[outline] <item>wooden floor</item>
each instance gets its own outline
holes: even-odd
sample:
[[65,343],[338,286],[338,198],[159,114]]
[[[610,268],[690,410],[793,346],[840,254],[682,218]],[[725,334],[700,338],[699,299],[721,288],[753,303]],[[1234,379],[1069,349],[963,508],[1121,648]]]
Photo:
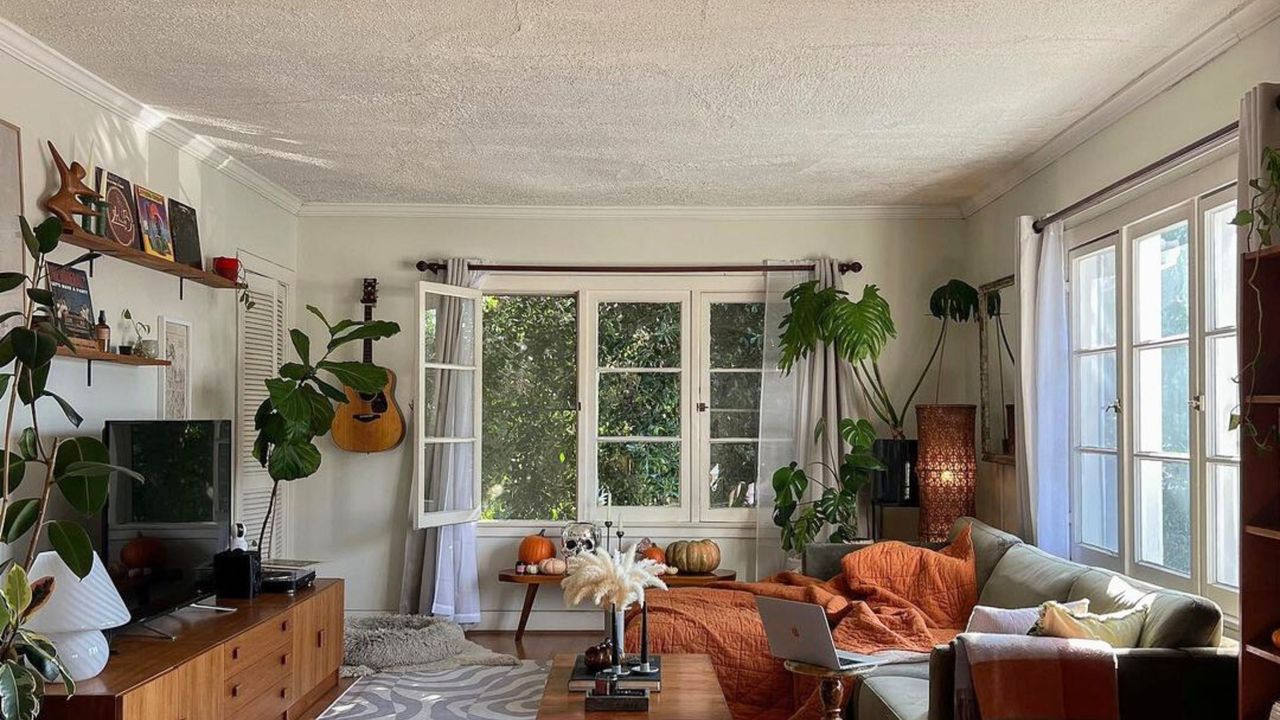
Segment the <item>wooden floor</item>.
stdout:
[[557,653],[578,653],[599,642],[603,637],[603,632],[568,632],[534,631],[526,632],[521,643],[516,644],[513,632],[486,631],[467,632],[468,639],[495,652],[513,655],[523,660],[551,659]]

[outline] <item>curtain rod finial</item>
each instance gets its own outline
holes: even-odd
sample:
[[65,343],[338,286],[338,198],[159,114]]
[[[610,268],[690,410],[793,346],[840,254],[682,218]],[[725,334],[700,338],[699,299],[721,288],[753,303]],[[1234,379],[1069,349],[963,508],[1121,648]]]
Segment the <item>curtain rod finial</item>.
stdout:
[[863,269],[863,263],[856,261],[844,262],[838,264],[838,271],[842,274],[847,272],[860,273]]
[[448,268],[444,262],[420,260],[416,263],[416,269],[420,272],[425,272],[438,273]]

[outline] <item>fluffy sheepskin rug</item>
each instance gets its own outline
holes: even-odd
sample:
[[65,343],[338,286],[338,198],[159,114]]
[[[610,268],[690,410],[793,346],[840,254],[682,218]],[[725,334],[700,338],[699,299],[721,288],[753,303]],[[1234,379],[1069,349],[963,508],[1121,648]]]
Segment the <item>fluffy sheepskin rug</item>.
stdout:
[[472,665],[511,666],[518,664],[516,657],[492,652],[466,639],[462,627],[448,620],[420,615],[379,615],[347,619],[345,624],[344,663],[341,673],[343,677],[360,677],[380,672],[437,671]]

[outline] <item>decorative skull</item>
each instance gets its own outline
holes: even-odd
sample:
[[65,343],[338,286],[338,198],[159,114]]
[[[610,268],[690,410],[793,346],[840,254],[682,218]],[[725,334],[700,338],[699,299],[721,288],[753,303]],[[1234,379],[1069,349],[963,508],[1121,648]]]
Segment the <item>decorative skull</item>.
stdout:
[[599,541],[599,531],[595,524],[584,522],[576,522],[566,525],[562,532],[562,548],[566,558],[582,553],[589,553],[594,551]]

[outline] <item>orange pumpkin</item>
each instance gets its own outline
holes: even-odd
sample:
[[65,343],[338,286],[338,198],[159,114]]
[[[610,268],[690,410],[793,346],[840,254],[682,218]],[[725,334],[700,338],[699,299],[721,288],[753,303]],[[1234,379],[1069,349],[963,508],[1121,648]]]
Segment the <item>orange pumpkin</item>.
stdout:
[[721,558],[720,549],[714,541],[707,539],[695,541],[677,541],[669,545],[666,550],[667,564],[675,567],[683,573],[700,574],[707,574],[718,568]]
[[545,536],[545,530],[541,530],[538,534],[525,537],[520,544],[518,552],[519,561],[536,566],[540,561],[556,556],[556,551],[553,542]]
[[660,546],[654,545],[649,546],[640,552],[642,559],[649,559],[659,564],[666,564],[666,554]]
[[127,543],[122,549],[120,555],[121,562],[130,569],[137,569],[160,568],[165,564],[166,556],[165,547],[161,541],[155,538],[146,536],[139,532],[135,538]]

